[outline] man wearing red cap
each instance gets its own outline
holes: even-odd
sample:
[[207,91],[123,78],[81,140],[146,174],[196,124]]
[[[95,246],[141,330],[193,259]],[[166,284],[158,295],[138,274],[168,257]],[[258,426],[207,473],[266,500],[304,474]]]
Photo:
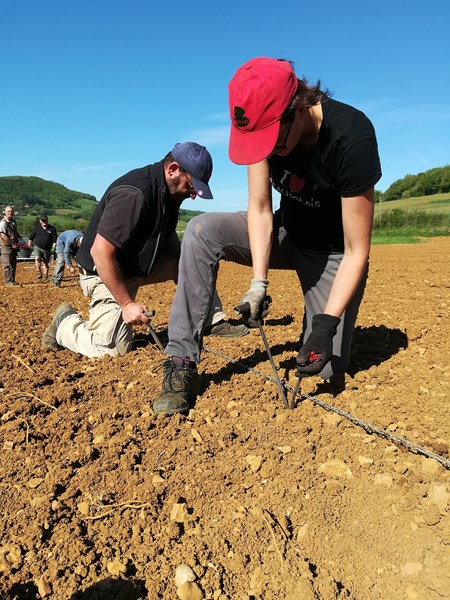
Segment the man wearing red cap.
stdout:
[[[248,165],[248,213],[207,213],[192,220],[184,235],[179,274],[180,284],[187,276],[200,292],[194,300],[183,295],[183,286],[178,286],[171,312],[167,352],[173,356],[196,362],[200,361],[202,318],[214,288],[220,259],[229,260],[253,267],[253,276],[250,287],[240,303],[250,305],[249,324],[253,326],[266,315],[269,268],[296,269],[304,295],[304,313],[301,348],[296,360],[298,376],[319,375],[324,379],[334,378],[342,381],[349,364],[350,350],[356,318],[366,282],[374,204],[374,186],[382,176],[375,133],[368,118],[355,108],[334,100],[318,84],[311,87],[305,79],[298,79],[290,62],[263,57],[250,60],[238,69],[229,85],[229,101],[231,124],[229,155],[232,162]],[[195,392],[195,377],[173,392],[164,391],[154,404],[154,412],[186,412]],[[272,187],[281,194],[280,209],[272,214]],[[187,325],[181,335],[171,333],[171,324],[181,320]],[[189,323],[201,322],[194,332]],[[199,274],[193,283],[193,274]]]
[[[178,260],[180,252],[180,244],[176,231],[181,203],[187,198],[201,197],[207,199],[213,198],[208,183],[212,173],[212,159],[206,148],[193,142],[177,143],[163,160],[128,172],[110,185],[98,205],[83,236],[76,258],[80,271],[80,284],[84,294],[91,299],[89,319],[85,322],[69,303],[61,304],[57,309],[49,326],[43,334],[42,343],[45,348],[54,349],[65,348],[89,357],[124,355],[133,348],[132,324],[148,323],[147,306],[135,300],[139,286],[171,280],[177,281]],[[247,333],[247,328],[242,324],[235,325],[223,320],[224,315],[219,298],[216,293],[207,316],[208,334],[223,337],[238,337]]]

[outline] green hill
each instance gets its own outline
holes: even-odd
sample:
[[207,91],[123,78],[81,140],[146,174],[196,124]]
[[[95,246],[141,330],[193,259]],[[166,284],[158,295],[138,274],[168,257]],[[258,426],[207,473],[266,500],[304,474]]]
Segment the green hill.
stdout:
[[0,204],[13,204],[17,210],[21,210],[27,207],[32,211],[40,212],[42,209],[50,212],[54,209],[64,207],[75,209],[85,207],[87,201],[94,206],[96,199],[93,195],[70,190],[64,186],[55,182],[32,176],[27,177],[23,176],[7,176],[5,177],[0,177]]
[[44,213],[48,215],[50,223],[56,227],[58,232],[73,228],[84,230],[96,206],[96,198],[91,194],[70,190],[59,183],[32,176],[6,176],[0,178],[0,205],[2,209],[7,205],[12,205],[15,209],[19,232],[23,235],[29,235],[38,216]]

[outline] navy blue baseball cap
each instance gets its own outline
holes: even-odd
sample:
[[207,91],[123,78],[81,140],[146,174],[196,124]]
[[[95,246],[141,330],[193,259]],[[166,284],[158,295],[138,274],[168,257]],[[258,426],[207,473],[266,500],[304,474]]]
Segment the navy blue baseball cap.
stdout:
[[186,172],[190,175],[195,192],[201,199],[212,199],[213,195],[208,185],[209,180],[211,176],[213,167],[211,156],[205,147],[193,142],[183,142],[175,145],[171,152],[173,157]]

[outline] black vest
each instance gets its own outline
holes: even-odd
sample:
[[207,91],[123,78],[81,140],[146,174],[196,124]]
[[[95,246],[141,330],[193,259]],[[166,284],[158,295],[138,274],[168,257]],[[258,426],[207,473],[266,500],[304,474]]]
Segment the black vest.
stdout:
[[164,160],[160,162],[130,171],[112,183],[108,188],[97,206],[88,226],[77,254],[77,263],[88,272],[95,273],[95,266],[90,251],[96,236],[98,228],[108,196],[113,189],[121,186],[132,187],[141,191],[144,198],[144,209],[138,228],[126,247],[117,249],[117,257],[122,274],[126,278],[137,276],[145,276],[149,274],[156,259],[163,250],[167,239],[175,231],[178,218],[179,204],[175,202],[168,192],[164,175]]

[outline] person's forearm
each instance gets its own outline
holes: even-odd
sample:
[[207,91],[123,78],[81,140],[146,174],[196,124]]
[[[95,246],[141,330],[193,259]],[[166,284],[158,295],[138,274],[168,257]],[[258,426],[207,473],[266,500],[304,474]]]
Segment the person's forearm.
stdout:
[[350,302],[360,283],[366,267],[369,255],[365,254],[353,254],[345,255],[339,267],[325,308],[324,313],[338,317],[340,317]]
[[105,260],[103,256],[96,254],[98,255],[93,256],[97,270],[99,276],[111,293],[115,300],[119,305],[122,308],[133,300],[129,293],[124,280],[118,263],[115,257],[109,257]]
[[72,268],[72,261],[71,256],[69,252],[64,252],[64,261],[67,267],[68,268]]
[[269,267],[269,259],[271,250],[273,229],[273,219],[270,177],[268,162],[265,160],[258,163],[247,166],[248,178],[248,190],[249,194],[247,215],[248,217],[248,228],[250,247],[252,256],[253,274],[254,279],[267,279]]
[[267,279],[269,267],[269,260],[272,242],[273,226],[273,213],[270,211],[248,210],[248,227],[250,246],[252,256],[253,272],[254,279]]
[[342,217],[344,233],[345,247],[344,257],[338,269],[324,312],[333,316],[340,317],[352,299],[361,281],[369,259],[370,249],[371,230],[373,219],[373,199],[374,191],[372,187],[362,194],[354,197],[342,198]]

